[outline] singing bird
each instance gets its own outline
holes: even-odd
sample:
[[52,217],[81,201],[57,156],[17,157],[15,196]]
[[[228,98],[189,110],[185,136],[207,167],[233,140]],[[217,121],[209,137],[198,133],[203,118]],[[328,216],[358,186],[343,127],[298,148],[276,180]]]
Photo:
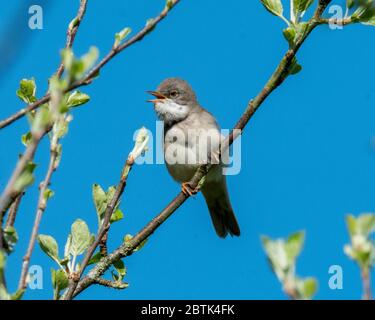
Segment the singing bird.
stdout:
[[148,101],[153,103],[158,118],[164,122],[164,156],[167,168],[171,176],[178,182],[182,184],[182,191],[191,195],[194,191],[188,183],[194,175],[200,165],[209,163],[213,165],[206,177],[201,189],[206,201],[214,227],[218,236],[224,238],[229,234],[233,236],[240,236],[240,229],[231,205],[226,184],[226,178],[223,172],[223,163],[219,161],[217,156],[222,138],[219,127],[214,117],[207,111],[201,107],[193,90],[187,82],[178,78],[168,78],[161,83],[155,91],[147,91],[156,98]]

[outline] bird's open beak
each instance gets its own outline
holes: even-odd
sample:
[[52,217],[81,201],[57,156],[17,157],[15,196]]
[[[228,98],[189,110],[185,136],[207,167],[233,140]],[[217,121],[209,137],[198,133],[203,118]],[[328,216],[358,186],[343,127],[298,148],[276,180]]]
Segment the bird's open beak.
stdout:
[[159,92],[155,91],[148,91],[146,92],[154,96],[155,97],[157,98],[155,99],[151,99],[146,101],[146,102],[150,102],[155,103],[160,102],[166,99],[166,96],[165,96]]

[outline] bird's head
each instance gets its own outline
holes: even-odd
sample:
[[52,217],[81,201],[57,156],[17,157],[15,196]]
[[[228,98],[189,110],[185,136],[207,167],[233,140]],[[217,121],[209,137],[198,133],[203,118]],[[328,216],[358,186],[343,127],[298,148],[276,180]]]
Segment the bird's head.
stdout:
[[192,109],[197,106],[197,101],[196,96],[190,85],[184,80],[177,78],[168,78],[159,85],[156,91],[147,91],[156,98],[147,101],[152,102],[159,119],[167,123],[175,123],[184,120]]

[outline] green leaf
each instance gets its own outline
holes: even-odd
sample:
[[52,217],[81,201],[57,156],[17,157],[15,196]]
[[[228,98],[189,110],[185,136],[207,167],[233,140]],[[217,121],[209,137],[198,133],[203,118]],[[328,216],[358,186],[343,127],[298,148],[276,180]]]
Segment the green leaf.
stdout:
[[285,243],[282,239],[272,240],[266,236],[262,236],[261,238],[263,246],[273,270],[276,274],[278,278],[282,281],[285,279],[286,273],[290,267],[289,259],[288,259],[285,248]]
[[68,48],[66,48],[61,51],[62,62],[64,66],[67,71],[71,71],[75,58],[72,49]]
[[113,223],[118,221],[122,219],[123,219],[124,215],[122,211],[119,209],[117,209],[112,215],[110,219],[110,223]]
[[290,262],[293,262],[300,253],[302,249],[304,242],[305,235],[304,231],[300,231],[293,234],[288,237],[286,241],[285,248],[288,257]]
[[126,244],[127,242],[128,244],[129,240],[130,242],[133,237],[132,235],[128,234],[126,236],[125,234],[124,241]]
[[69,280],[67,275],[63,270],[59,269],[57,270],[51,269],[52,283],[52,284],[54,288],[58,288],[59,290],[63,290],[67,288],[69,283]]
[[296,35],[296,29],[295,31],[294,27],[289,27],[283,30],[283,34],[286,40],[288,41],[289,47],[293,47],[294,46],[294,42]]
[[55,261],[59,261],[58,254],[58,245],[56,241],[52,236],[40,234],[38,237],[38,241],[41,248],[47,255]]
[[0,251],[0,275],[1,275],[5,267],[6,260],[6,256],[4,252],[1,249]]
[[6,244],[7,250],[8,252],[12,252],[18,240],[18,235],[15,228],[11,226],[8,226],[4,228],[3,232],[3,236]]
[[35,117],[32,124],[32,129],[31,131],[35,133],[38,133],[42,131],[47,127],[51,120],[51,114],[48,108],[44,107],[46,108],[39,108],[39,109],[36,113]]
[[119,260],[115,262],[114,261],[113,265],[121,278],[121,279],[126,275],[127,271],[127,270],[122,260]]
[[53,197],[54,193],[51,189],[47,188],[44,192],[44,196],[43,194],[45,200],[47,201],[48,200],[52,197]]
[[69,75],[72,80],[79,78],[94,65],[95,61],[98,59],[99,53],[98,49],[95,47],[91,47],[88,53],[87,53],[78,59],[74,56],[72,49],[66,49],[62,50],[62,60],[66,70],[68,71]]
[[83,64],[84,71],[88,71],[94,64],[98,58],[99,56],[99,52],[97,48],[93,46],[88,50],[90,51],[81,57],[81,62],[82,60]]
[[346,221],[349,233],[352,236],[356,234],[362,235],[362,236],[366,237],[370,234],[375,231],[375,214],[369,213],[359,215],[356,219],[353,215],[349,215],[346,217]]
[[374,16],[369,19],[363,22],[361,23],[365,25],[375,26],[375,16]]
[[65,136],[68,133],[70,118],[69,116],[68,119],[62,118],[61,120],[61,118],[57,121],[54,124],[53,128],[53,132],[57,137],[59,139]]
[[76,17],[69,23],[69,29],[71,30],[78,25],[78,24],[80,20]]
[[105,192],[100,185],[96,184],[94,184],[92,189],[93,199],[96,210],[99,220],[101,220],[106,209],[107,203],[107,196]]
[[11,297],[7,291],[3,284],[0,283],[0,300],[10,300],[11,298]]
[[68,275],[62,270],[61,269],[57,270],[51,269],[52,287],[53,285],[54,291],[54,299],[57,300],[60,298],[60,292],[68,287],[69,283]]
[[354,0],[347,0],[346,3],[347,8],[350,9],[354,6]]
[[375,231],[375,214],[369,213],[364,213],[366,214],[362,214],[358,217],[357,224],[359,229],[359,233],[364,234],[362,235],[367,236],[370,234]]
[[356,233],[357,227],[357,223],[356,218],[352,215],[347,215],[346,220],[347,226],[350,236],[352,236]]
[[262,3],[267,10],[273,14],[280,17],[283,15],[283,7],[281,1],[282,0],[261,0]]
[[17,96],[23,101],[28,104],[30,104],[36,101],[37,100],[35,96],[36,91],[36,87],[35,80],[33,79],[22,79],[20,82],[20,86],[18,90],[16,92]]
[[64,248],[64,257],[69,257],[71,250],[72,241],[72,237],[71,234],[69,234]]
[[[116,187],[113,186],[109,187],[107,192],[106,192],[102,189],[100,185],[94,183],[93,188],[93,197],[94,203],[98,217],[99,225],[100,226],[104,217],[105,212],[108,205],[112,200],[114,196],[116,191]],[[117,203],[112,214],[110,222],[115,222],[120,220],[123,218],[123,214],[121,210],[118,209],[120,203]]]
[[31,132],[27,132],[26,134],[22,135],[21,140],[23,145],[27,147],[31,141],[32,140],[32,136]]
[[166,7],[168,10],[172,8],[174,3],[174,0],[166,0]]
[[346,221],[351,240],[351,245],[344,245],[344,251],[346,255],[358,263],[361,268],[368,268],[374,265],[375,261],[375,246],[373,242],[369,237],[371,233],[375,231],[375,215],[371,213],[362,214],[356,218],[353,215],[349,215],[346,217]]
[[13,300],[21,300],[21,297],[22,299],[24,292],[25,294],[25,289],[18,289],[16,292],[11,295],[10,299]]
[[358,1],[354,1],[353,8],[354,6],[357,8],[353,14],[352,13],[351,20],[354,22],[361,22],[365,24],[370,24],[370,25],[374,22],[375,18],[375,10],[374,1],[372,0],[356,0]]
[[63,257],[65,258],[59,260],[60,265],[63,266],[67,266],[70,261],[70,256],[66,257]]
[[292,62],[289,68],[289,70],[288,70],[290,75],[294,75],[298,73],[302,70],[302,66],[298,63],[296,58],[294,57]]
[[83,253],[89,247],[91,240],[91,235],[89,231],[89,229],[87,225],[83,220],[79,219],[77,219],[72,225],[71,230],[71,234],[72,236],[70,252],[73,256],[77,256]]
[[36,167],[36,164],[30,161],[26,165],[23,171],[17,179],[14,185],[14,190],[17,192],[22,192],[27,186],[31,185],[34,181],[34,177],[33,173]]
[[82,105],[86,103],[90,100],[90,97],[88,95],[77,90],[70,94],[68,98],[66,103],[68,108],[72,107],[76,107]]
[[305,11],[309,8],[314,1],[315,0],[293,0],[293,8],[294,14],[297,20],[297,22],[299,17],[304,15]]
[[309,277],[299,281],[297,285],[299,293],[302,299],[312,299],[316,292],[318,287],[316,279],[311,277]]
[[110,186],[107,191],[106,195],[107,199],[106,200],[108,205],[111,202],[114,196],[116,191],[116,187],[114,186]]
[[131,32],[132,31],[131,28],[125,27],[127,28],[125,28],[119,32],[115,34],[115,38],[114,47],[118,47],[121,43]]
[[98,263],[101,259],[103,257],[101,253],[99,252],[98,252],[92,256],[88,263],[88,265],[90,265]]

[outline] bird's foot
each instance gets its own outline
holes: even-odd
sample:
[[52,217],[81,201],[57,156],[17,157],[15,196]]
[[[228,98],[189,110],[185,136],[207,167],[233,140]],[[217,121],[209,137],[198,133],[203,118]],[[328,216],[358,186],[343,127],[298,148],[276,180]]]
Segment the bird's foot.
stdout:
[[188,196],[192,196],[198,193],[198,188],[193,188],[189,182],[185,182],[181,184],[181,188],[183,193]]

